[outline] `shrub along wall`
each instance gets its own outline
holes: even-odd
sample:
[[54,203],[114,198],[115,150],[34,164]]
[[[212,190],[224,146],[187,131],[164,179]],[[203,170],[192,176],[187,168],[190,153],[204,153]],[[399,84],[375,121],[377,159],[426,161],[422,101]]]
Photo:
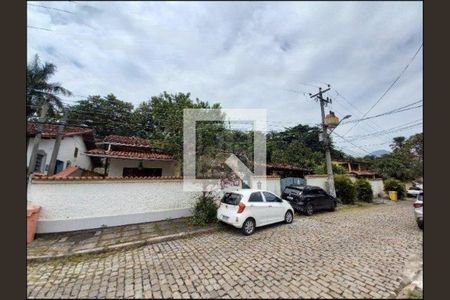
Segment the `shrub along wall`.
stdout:
[[371,185],[368,180],[363,178],[360,178],[356,180],[354,184],[356,192],[356,198],[360,201],[368,202],[372,202],[373,198],[373,193]]
[[[306,175],[305,178],[307,182],[308,185],[318,186],[322,188],[327,191],[328,191],[327,179],[327,175]],[[373,197],[379,197],[384,195],[384,189],[383,180],[379,178],[375,179],[368,179],[368,181],[371,186],[373,194]],[[354,182],[357,180],[354,176],[350,176],[346,175],[348,177]]]
[[344,175],[336,175],[334,179],[335,183],[336,197],[340,200],[341,200],[343,204],[353,204],[355,200],[355,187],[353,183],[349,177]]
[[389,178],[384,181],[384,188],[386,193],[388,193],[390,191],[396,191],[398,199],[402,199],[404,198],[406,194],[405,185],[401,181],[394,178]]

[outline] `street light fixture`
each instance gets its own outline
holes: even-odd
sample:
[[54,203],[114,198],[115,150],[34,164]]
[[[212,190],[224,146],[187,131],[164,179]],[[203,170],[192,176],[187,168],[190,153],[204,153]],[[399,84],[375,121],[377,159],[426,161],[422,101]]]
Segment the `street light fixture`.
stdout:
[[351,115],[347,115],[343,117],[334,128],[330,131],[329,135],[331,135],[332,132],[339,126],[342,121],[351,117]]

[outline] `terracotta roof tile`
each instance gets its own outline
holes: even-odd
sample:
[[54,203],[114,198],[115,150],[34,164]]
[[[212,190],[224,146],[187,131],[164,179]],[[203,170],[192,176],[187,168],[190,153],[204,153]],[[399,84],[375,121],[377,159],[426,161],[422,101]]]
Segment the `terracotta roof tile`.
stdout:
[[[170,176],[148,177],[134,177],[112,176],[108,177],[98,176],[70,176],[66,177],[44,176],[37,176],[36,177],[34,173],[32,179],[36,181],[88,181],[101,180],[108,181],[121,180],[119,181],[128,180],[182,180],[185,178],[181,176]],[[253,176],[256,177],[263,177],[277,179],[281,177],[274,175],[269,175],[267,176]]]
[[58,178],[63,177],[67,177],[81,169],[75,166],[71,166],[66,168],[60,172],[54,175],[53,176],[53,177]]
[[[89,133],[93,133],[93,129],[80,127],[66,126],[64,132],[64,136],[68,136],[81,135]],[[58,129],[59,125],[55,124],[43,124],[42,138],[56,138],[58,131]],[[27,124],[27,136],[32,136],[36,135],[38,129],[39,123],[29,122]]]
[[105,137],[103,141],[104,143],[108,143],[125,145],[134,146],[147,147],[151,146],[151,145],[148,140],[138,137],[134,136],[128,137],[130,136],[110,135],[106,137]]
[[109,151],[102,149],[94,149],[86,152],[87,156],[95,156],[117,158],[129,158],[149,160],[172,160],[174,159],[173,155],[163,153],[153,152],[145,152],[123,151]]
[[32,179],[38,181],[82,181],[103,180],[107,181],[118,180],[172,180],[181,180],[184,178],[180,176],[170,176],[148,177],[133,177],[113,176],[109,177],[99,176],[70,176],[66,177],[44,176],[37,176],[36,177],[34,173]]

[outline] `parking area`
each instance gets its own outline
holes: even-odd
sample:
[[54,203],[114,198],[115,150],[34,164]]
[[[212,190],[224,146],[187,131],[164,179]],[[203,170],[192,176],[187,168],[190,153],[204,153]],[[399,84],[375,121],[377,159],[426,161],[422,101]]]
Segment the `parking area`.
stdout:
[[344,298],[392,298],[398,291],[406,263],[411,256],[422,256],[422,231],[418,228],[414,218],[412,202],[408,200],[389,205],[382,204],[362,208],[348,209],[331,213],[322,213],[309,217],[296,217],[294,223],[274,225],[259,229],[251,236],[243,236],[239,230],[227,227],[216,233],[145,246],[139,248],[98,255],[28,264],[28,297],[33,298],[189,298]]

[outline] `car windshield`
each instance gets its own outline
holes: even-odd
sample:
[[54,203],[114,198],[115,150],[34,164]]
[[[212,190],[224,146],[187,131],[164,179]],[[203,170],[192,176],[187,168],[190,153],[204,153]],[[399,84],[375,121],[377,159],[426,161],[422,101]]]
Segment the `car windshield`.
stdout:
[[222,199],[221,202],[227,204],[233,205],[237,205],[239,204],[241,199],[242,199],[242,195],[235,193],[225,193],[225,194]]
[[303,191],[303,189],[302,188],[298,188],[286,187],[284,191],[284,193],[288,193],[297,194],[297,195],[302,193]]

